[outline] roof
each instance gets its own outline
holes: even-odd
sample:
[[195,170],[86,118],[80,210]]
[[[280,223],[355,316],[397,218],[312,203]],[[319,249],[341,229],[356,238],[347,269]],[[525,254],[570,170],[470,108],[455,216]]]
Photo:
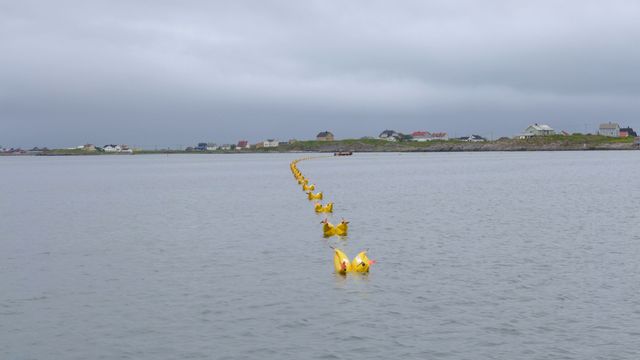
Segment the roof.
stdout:
[[553,131],[553,127],[552,129],[549,125],[543,124],[536,124],[538,123],[529,126],[532,127],[536,130],[541,131]]
[[619,129],[619,124],[615,123],[614,123],[609,122],[609,123],[600,124],[599,128],[602,129]]
[[430,133],[426,131],[416,131],[411,134],[412,137],[426,137],[431,134]]
[[318,133],[317,137],[322,137],[333,136],[333,134],[332,133],[328,131],[326,131]]
[[384,131],[380,133],[379,137],[380,137],[387,136],[385,137],[393,136],[399,134],[396,131],[392,130],[384,130]]

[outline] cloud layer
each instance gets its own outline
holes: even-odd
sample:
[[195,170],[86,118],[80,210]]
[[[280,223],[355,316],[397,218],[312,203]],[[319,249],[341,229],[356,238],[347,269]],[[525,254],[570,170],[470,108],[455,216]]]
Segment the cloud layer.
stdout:
[[82,142],[172,146],[200,141],[233,142],[245,137],[254,142],[264,138],[311,138],[320,130],[332,130],[339,138],[375,135],[385,128],[407,131],[422,129],[458,134],[509,135],[519,132],[530,122],[544,122],[569,131],[593,131],[599,122],[611,121],[640,126],[637,120],[640,113],[640,47],[640,3],[636,1],[494,1],[488,2],[466,1],[231,1],[10,1],[0,1],[0,144],[13,146],[74,145]]

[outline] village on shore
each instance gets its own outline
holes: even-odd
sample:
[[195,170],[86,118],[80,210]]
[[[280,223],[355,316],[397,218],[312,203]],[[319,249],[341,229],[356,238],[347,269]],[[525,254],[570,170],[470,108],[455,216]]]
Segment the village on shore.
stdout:
[[[287,141],[281,141],[277,139],[268,139],[251,144],[246,140],[241,140],[234,144],[226,144],[218,145],[213,142],[200,142],[192,146],[149,150],[141,148],[135,148],[125,144],[109,144],[102,146],[87,144],[61,149],[49,149],[45,147],[37,147],[27,150],[19,148],[5,148],[0,145],[0,155],[62,155],[109,154],[123,154],[169,152],[183,152],[187,153],[208,152],[256,152],[282,149],[292,151],[333,151],[330,147],[315,148],[309,145],[316,145],[320,143],[336,143],[350,140],[336,140],[333,133],[329,131],[322,131],[316,135],[315,140],[301,140],[291,139]],[[524,140],[565,137],[569,138],[579,136],[583,138],[588,137],[597,137],[615,142],[621,140],[627,143],[631,143],[636,147],[640,147],[640,138],[631,127],[622,127],[617,123],[608,122],[600,124],[595,134],[569,133],[565,131],[556,132],[552,127],[546,124],[531,124],[521,133],[510,138],[505,137],[495,140],[474,134],[467,136],[450,138],[446,132],[413,131],[409,134],[387,129],[383,131],[376,137],[363,137],[354,141],[377,141],[378,146],[370,149],[378,149],[386,143],[402,143],[406,144],[433,143],[445,144],[450,143],[492,143],[509,140]],[[440,146],[441,151],[454,148]],[[342,151],[351,149],[340,147],[334,149]],[[535,150],[530,147],[524,147],[520,150]],[[400,147],[390,147],[394,149],[401,151]],[[465,151],[464,147],[457,147],[461,151]],[[479,150],[477,146],[470,150]],[[305,143],[308,146],[297,146]]]

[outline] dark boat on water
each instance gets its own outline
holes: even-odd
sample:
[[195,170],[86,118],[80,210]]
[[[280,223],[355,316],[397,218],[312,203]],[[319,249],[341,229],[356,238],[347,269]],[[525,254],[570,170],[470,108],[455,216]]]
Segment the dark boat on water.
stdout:
[[342,151],[338,152],[336,152],[335,151],[334,156],[349,156],[353,154],[353,152],[351,151]]

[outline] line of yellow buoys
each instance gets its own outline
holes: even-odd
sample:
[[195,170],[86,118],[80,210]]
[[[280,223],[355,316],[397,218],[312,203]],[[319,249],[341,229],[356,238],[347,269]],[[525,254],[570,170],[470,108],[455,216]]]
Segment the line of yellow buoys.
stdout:
[[[336,273],[344,275],[348,272],[368,273],[371,265],[376,262],[367,257],[367,250],[360,252],[351,262],[343,251],[337,248],[334,248],[334,266]],[[323,200],[323,192],[312,193],[316,188],[315,184],[309,184],[309,179],[304,176],[298,168],[297,164],[302,161],[316,158],[318,157],[305,157],[307,158],[296,159],[290,163],[290,168],[298,184],[302,186],[302,189],[307,195],[308,200]],[[348,232],[348,226],[349,222],[343,219],[338,225],[332,225],[326,217],[321,223],[323,224],[322,230],[325,238],[336,236],[346,236]],[[330,202],[324,205],[319,202],[314,202],[314,209],[316,213],[332,213],[334,204]]]

